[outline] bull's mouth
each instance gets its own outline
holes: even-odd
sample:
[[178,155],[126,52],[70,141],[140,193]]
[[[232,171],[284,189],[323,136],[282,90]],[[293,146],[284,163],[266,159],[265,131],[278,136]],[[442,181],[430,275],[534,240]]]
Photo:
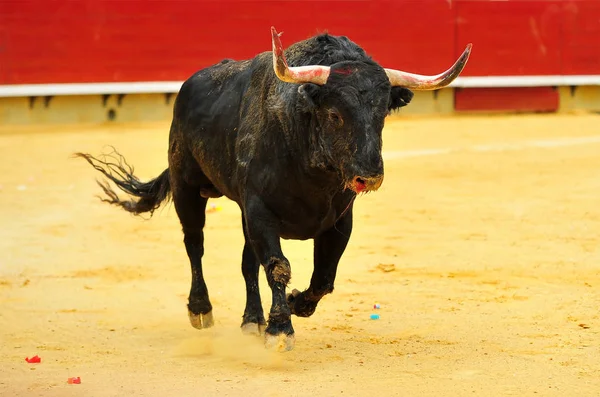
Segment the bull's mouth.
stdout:
[[383,175],[374,177],[369,177],[355,176],[352,180],[348,185],[349,188],[358,194],[365,192],[375,191],[379,189],[383,181]]

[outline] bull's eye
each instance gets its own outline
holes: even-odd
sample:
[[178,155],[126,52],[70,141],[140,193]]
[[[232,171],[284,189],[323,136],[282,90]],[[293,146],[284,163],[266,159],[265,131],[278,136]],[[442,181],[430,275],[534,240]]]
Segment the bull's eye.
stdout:
[[338,128],[342,126],[343,124],[343,120],[341,116],[337,110],[331,109],[329,112],[329,119],[333,125],[337,127]]

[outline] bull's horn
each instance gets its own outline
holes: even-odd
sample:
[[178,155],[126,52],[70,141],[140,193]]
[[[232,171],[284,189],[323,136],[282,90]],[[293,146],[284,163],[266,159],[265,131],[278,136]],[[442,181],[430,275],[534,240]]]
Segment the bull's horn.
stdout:
[[415,90],[433,90],[442,88],[448,86],[462,71],[467,62],[472,48],[472,44],[468,44],[465,50],[453,66],[443,73],[433,76],[428,76],[415,74],[392,69],[384,69],[392,86],[400,86]]
[[321,66],[317,65],[296,67],[289,67],[283,52],[283,47],[278,34],[274,27],[271,27],[272,36],[273,58],[273,65],[275,73],[280,80],[291,83],[313,83],[318,85],[322,85],[326,83],[331,69],[327,66]]

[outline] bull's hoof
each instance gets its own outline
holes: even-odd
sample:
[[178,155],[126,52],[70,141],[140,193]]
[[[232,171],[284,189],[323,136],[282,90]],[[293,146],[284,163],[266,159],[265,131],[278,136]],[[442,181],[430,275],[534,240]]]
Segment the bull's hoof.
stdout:
[[259,336],[263,334],[265,330],[266,326],[266,324],[254,323],[249,322],[241,325],[241,329],[243,334],[246,335]]
[[302,293],[298,290],[293,288],[292,292],[287,294],[286,297],[287,302],[291,312],[291,314],[296,314],[295,311],[295,307],[298,300],[298,297],[300,297]]
[[290,309],[291,313],[299,317],[309,317],[315,312],[317,304],[315,302],[309,301],[305,299],[303,293],[296,289],[295,289],[289,294],[287,294],[287,302]]
[[299,289],[294,289],[291,291],[292,292],[287,294],[287,299],[288,303],[290,303],[294,301],[300,294],[301,296],[301,291],[297,290]]
[[293,350],[295,343],[295,337],[294,333],[288,334],[283,333],[276,335],[265,333],[265,345],[266,349],[282,352],[289,351]]
[[195,314],[188,310],[188,314],[190,322],[193,327],[197,329],[203,329],[211,327],[214,325],[213,315],[211,311],[205,314]]

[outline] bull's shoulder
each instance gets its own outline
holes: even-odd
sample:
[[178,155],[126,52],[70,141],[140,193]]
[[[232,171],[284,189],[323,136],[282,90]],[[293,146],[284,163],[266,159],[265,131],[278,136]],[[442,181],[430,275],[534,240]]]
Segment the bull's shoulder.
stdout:
[[185,81],[181,89],[192,89],[203,86],[220,86],[238,78],[244,78],[244,74],[247,73],[252,63],[251,60],[236,61],[229,59],[225,59],[220,62],[211,66],[205,68],[198,71]]
[[[186,80],[181,87],[176,100],[176,109],[183,111],[189,107],[197,108],[200,102],[206,106],[212,103],[218,102],[221,97],[225,95],[229,98],[240,97],[247,88],[252,62],[251,60],[237,61],[226,59],[216,64],[198,71]],[[229,103],[235,102],[230,99]]]
[[249,71],[252,64],[252,60],[234,61],[235,60],[226,59],[206,70],[206,75],[217,84],[223,84],[235,78],[244,78]]

